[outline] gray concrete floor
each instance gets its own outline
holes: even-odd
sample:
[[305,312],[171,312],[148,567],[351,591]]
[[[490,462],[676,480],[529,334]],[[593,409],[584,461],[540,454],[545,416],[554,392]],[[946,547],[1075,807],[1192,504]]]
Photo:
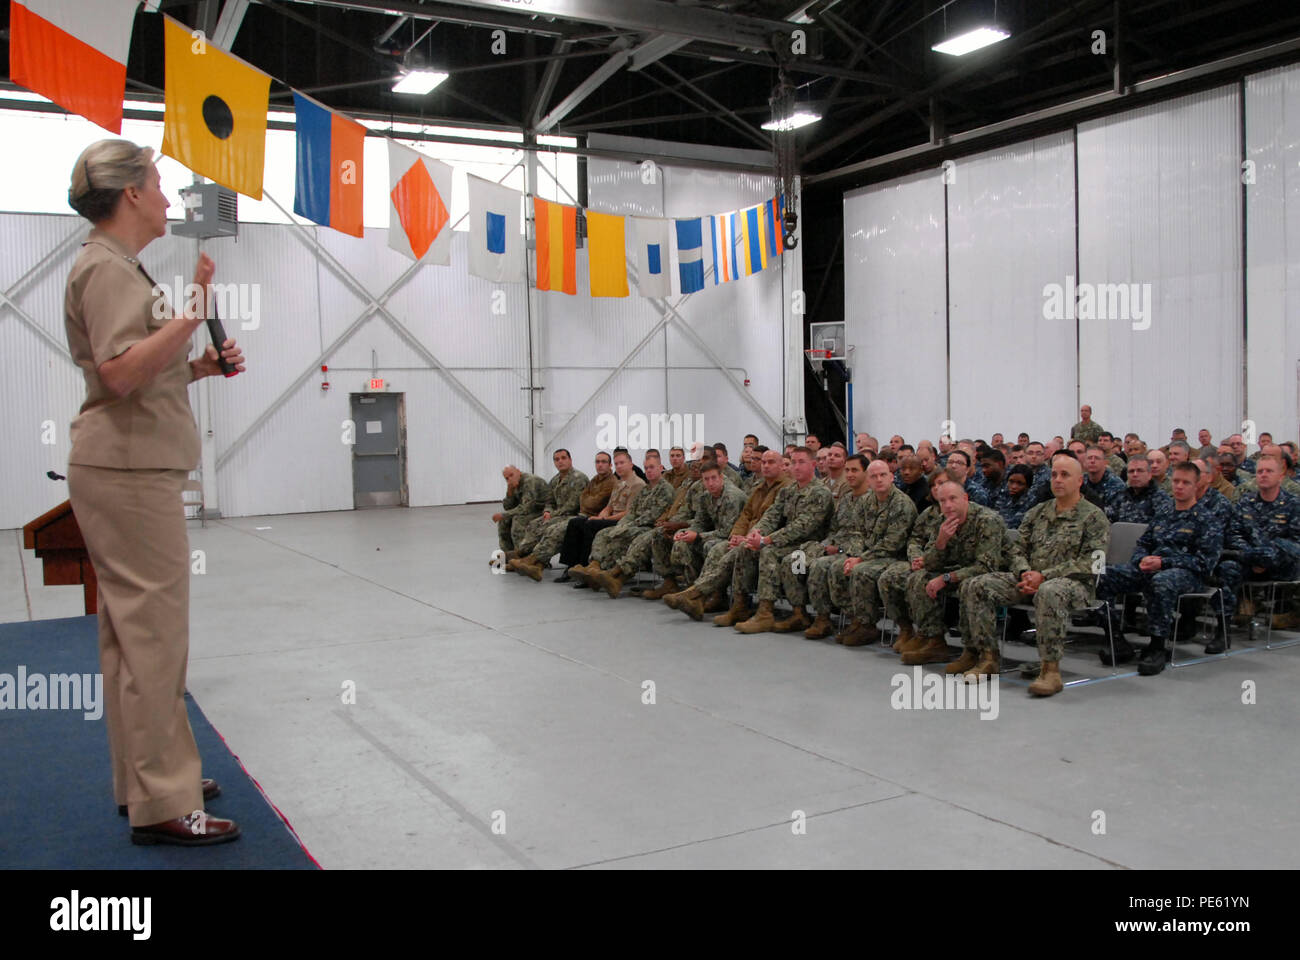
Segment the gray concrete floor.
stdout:
[[[904,669],[886,652],[772,634],[748,636],[691,621],[661,604],[581,590],[488,571],[496,535],[489,505],[246,518],[191,525],[191,546],[205,552],[206,574],[193,577],[190,689],[214,724],[325,868],[384,867],[887,867],[1128,868],[1300,866],[1300,821],[1292,806],[1300,773],[1299,648],[1254,652],[1141,679],[1135,676],[1074,688],[1046,701],[1031,700],[1020,683],[1001,682],[997,719],[983,720],[972,710],[893,710],[891,678]],[[39,563],[20,550],[20,530],[0,533],[0,621],[80,615],[80,589],[42,587]],[[1069,653],[1066,669],[1101,672],[1091,648]],[[1255,683],[1256,703],[1242,704],[1244,681]],[[655,704],[643,704],[644,682],[654,682]],[[348,682],[355,684],[355,705],[342,702]]]

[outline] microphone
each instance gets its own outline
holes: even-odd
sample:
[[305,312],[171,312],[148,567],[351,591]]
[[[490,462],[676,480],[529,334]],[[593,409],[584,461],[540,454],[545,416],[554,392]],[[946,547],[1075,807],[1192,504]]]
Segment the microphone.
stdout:
[[221,371],[226,378],[234,377],[238,371],[227,359],[221,356],[223,345],[227,337],[214,304],[206,321],[210,336],[217,351]]
[[46,476],[50,479],[56,481],[60,481],[67,480],[65,476],[58,474],[52,470],[48,470]]

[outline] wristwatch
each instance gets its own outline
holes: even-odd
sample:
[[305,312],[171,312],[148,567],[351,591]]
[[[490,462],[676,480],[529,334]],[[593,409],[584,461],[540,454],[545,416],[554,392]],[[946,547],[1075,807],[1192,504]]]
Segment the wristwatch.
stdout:
[[952,581],[952,576],[950,572],[946,572],[942,575],[942,579],[945,584],[950,584]]

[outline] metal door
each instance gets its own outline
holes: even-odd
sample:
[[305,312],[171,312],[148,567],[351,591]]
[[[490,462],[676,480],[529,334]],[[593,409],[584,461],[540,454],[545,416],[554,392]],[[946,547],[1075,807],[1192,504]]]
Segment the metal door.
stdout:
[[353,456],[354,508],[408,505],[406,476],[404,394],[378,394],[351,394],[352,421],[355,426]]

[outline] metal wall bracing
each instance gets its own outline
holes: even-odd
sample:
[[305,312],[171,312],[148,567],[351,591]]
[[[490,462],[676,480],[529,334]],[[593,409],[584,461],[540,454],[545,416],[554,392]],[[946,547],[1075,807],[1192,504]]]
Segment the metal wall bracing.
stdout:
[[846,341],[854,347],[854,425],[856,432],[870,432],[886,441],[891,433],[900,433],[909,441],[940,436],[949,417],[946,353],[944,186],[938,170],[847,193],[844,200],[845,302]]
[[[257,285],[257,317],[223,316],[227,331],[245,347],[249,371],[235,380],[208,379],[190,389],[204,444],[204,486],[209,508],[231,516],[352,509],[351,450],[343,440],[349,393],[363,391],[371,375],[385,378],[389,391],[406,393],[409,499],[412,506],[491,500],[501,496],[501,467],[530,464],[528,294],[522,284],[495,285],[468,274],[465,233],[454,235],[450,267],[416,266],[388,248],[386,230],[368,230],[360,241],[314,225],[242,224],[239,240],[214,240],[203,245],[216,262],[218,282]],[[738,443],[745,431],[774,439],[782,419],[782,272],[773,269],[665,308],[634,294],[626,300],[594,300],[586,294],[586,251],[579,255],[579,296],[534,294],[532,361],[539,370],[547,447],[536,455],[548,475],[550,441],[570,446],[580,467],[588,470],[595,450],[595,416],[623,404],[644,413],[701,412],[709,438]],[[12,363],[11,412],[0,431],[7,454],[0,466],[6,494],[0,506],[0,529],[19,526],[66,497],[66,488],[43,477],[46,470],[67,471],[67,428],[85,394],[81,376],[67,355],[62,306],[64,283],[87,224],[72,216],[1,214],[0,347]],[[761,201],[772,188],[756,178],[730,185],[708,174],[695,192],[679,187],[680,212],[696,214]],[[169,287],[191,277],[199,243],[168,235],[147,247],[140,259],[156,281]],[[329,364],[330,391],[321,391],[320,363]],[[678,364],[699,369],[669,370],[670,351]],[[753,393],[740,386],[749,374]]]
[[1277,440],[1300,436],[1300,278],[1300,158],[1300,67],[1293,66],[1251,76],[1245,83],[1246,159],[1250,164],[1245,170],[1247,242],[1247,365],[1245,416],[1261,431],[1271,432]]
[[[1036,437],[1053,434],[1073,421],[1077,363],[1074,322],[1043,317],[1044,286],[1065,283],[1075,270],[1074,191],[1074,145],[1071,133],[1054,135],[959,161],[951,168],[947,193],[951,407],[957,432],[964,437],[989,437],[995,432],[1014,434],[1024,430]],[[1033,402],[1028,404],[1029,382],[1056,388],[1037,391]],[[996,359],[988,355],[989,344],[997,344]],[[1032,371],[1032,379],[1017,374]]]

